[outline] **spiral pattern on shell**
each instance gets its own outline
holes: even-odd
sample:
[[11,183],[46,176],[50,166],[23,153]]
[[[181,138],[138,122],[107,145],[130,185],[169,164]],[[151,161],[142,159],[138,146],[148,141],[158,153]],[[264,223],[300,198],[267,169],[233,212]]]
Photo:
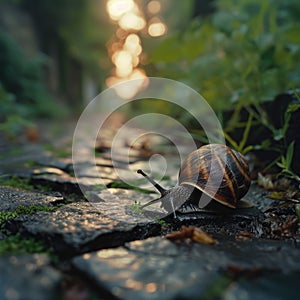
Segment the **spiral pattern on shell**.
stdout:
[[[179,175],[179,185],[191,185],[203,192],[215,200],[229,207],[236,208],[239,200],[246,194],[250,186],[251,180],[250,178],[249,167],[243,155],[225,145],[219,144],[211,144],[209,145],[203,146],[193,152],[186,158],[181,167]],[[214,178],[221,175],[219,174],[223,174],[223,178],[221,184],[215,193]]]

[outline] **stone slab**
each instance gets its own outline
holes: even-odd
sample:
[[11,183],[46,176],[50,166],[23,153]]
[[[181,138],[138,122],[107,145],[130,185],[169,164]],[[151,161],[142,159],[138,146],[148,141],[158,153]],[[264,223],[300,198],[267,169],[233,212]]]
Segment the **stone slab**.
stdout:
[[12,256],[1,256],[0,259],[0,299],[5,300],[53,300],[60,299],[60,284],[62,277],[60,273],[49,266],[49,260],[46,255],[36,254],[32,255]]
[[[125,246],[114,249],[107,249],[92,253],[87,253],[73,259],[74,266],[99,286],[103,287],[118,299],[199,299],[230,265],[242,268],[267,270],[274,274],[289,274],[300,270],[299,250],[288,243],[280,241],[262,240],[242,242],[223,236],[216,245],[209,245],[183,242],[175,243],[161,237],[151,238],[141,241],[134,241]],[[298,287],[294,284],[294,288]],[[251,285],[247,290],[251,289]]]
[[44,193],[40,192],[28,191],[20,189],[7,186],[0,186],[0,211],[13,211],[20,206],[32,206],[30,205],[39,206],[50,206],[55,204],[55,202],[62,201],[63,197],[57,193]]
[[[136,217],[126,214],[121,209],[115,208],[115,212],[110,205],[106,206],[108,210],[104,210],[105,205],[97,208],[89,202],[77,202],[58,207],[55,211],[49,212],[41,211],[31,215],[20,216],[10,221],[7,228],[13,232],[19,232],[42,239],[51,246],[60,254],[66,256],[102,248],[113,247],[121,245],[128,241],[144,238],[159,234],[160,230],[160,225],[154,221],[150,221],[144,218]],[[133,199],[127,199],[128,203],[132,204]]]

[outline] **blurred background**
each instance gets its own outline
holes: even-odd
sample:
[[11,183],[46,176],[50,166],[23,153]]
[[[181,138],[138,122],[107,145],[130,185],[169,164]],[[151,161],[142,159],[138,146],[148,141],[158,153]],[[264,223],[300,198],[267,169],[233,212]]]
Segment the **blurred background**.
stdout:
[[[277,1],[273,0],[205,0],[201,1],[141,0],[0,0],[0,131],[11,136],[18,134],[25,126],[29,127],[38,119],[63,117],[80,113],[89,101],[104,89],[124,80],[152,76],[166,77],[184,82],[201,93],[226,124],[226,111],[232,111],[234,123],[227,125],[236,127],[239,121],[237,117],[242,108],[254,106],[258,112],[264,102],[272,101],[278,94],[300,87],[300,4],[298,0]],[[147,111],[150,107],[146,103],[138,109]],[[158,110],[170,108],[158,104]]]

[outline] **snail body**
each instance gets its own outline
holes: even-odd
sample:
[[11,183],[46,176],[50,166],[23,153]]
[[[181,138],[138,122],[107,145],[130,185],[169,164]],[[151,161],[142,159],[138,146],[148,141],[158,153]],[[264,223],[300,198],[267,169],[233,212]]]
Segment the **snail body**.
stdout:
[[199,199],[204,196],[209,201],[205,201],[210,208],[212,203],[220,207],[236,208],[244,205],[244,202],[240,200],[245,196],[249,189],[251,181],[250,176],[249,167],[243,155],[225,145],[219,144],[210,144],[201,147],[189,154],[182,164],[179,172],[178,181],[178,185],[168,190],[163,188],[151,178],[146,175],[142,170],[136,171],[145,177],[157,188],[161,195],[160,198],[153,200],[142,206],[142,208],[161,201],[161,206],[168,212],[175,212],[175,210],[182,213],[188,213],[203,210],[203,205]]

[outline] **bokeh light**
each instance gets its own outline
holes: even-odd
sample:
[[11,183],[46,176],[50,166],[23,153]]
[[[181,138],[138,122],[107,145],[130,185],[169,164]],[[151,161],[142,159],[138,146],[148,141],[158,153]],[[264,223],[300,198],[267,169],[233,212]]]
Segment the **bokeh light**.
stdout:
[[148,32],[150,36],[154,37],[158,37],[164,35],[166,32],[166,25],[158,19],[150,24],[148,28]]
[[147,4],[147,8],[148,12],[152,14],[156,14],[160,12],[161,8],[161,3],[159,1],[155,0],[152,1],[151,1]]
[[116,21],[120,19],[124,14],[133,10],[135,6],[135,4],[133,0],[109,0],[107,3],[107,10],[111,19]]
[[[111,21],[115,23],[118,27],[112,40],[108,45],[108,50],[111,60],[115,67],[112,70],[112,75],[105,80],[108,87],[127,80],[134,79],[147,79],[147,74],[140,64],[145,61],[145,55],[143,52],[142,41],[141,36],[151,37],[150,38],[163,36],[167,31],[167,27],[158,15],[162,8],[160,1],[156,0],[152,0],[144,7],[140,7],[139,2],[132,0],[108,0],[106,8]],[[133,96],[139,91],[139,87],[135,86],[136,87],[130,90],[117,90],[118,94],[125,99],[127,99]],[[141,81],[141,85],[144,85],[143,81]]]

